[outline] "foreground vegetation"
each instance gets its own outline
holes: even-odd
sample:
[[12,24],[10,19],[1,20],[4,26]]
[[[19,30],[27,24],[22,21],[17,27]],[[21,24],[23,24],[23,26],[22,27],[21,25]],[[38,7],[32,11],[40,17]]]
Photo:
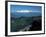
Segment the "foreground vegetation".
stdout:
[[[33,26],[32,28],[29,29],[29,31],[32,31],[32,30],[37,30],[37,29],[35,29],[36,28],[36,25],[34,25],[35,24],[35,22],[39,21],[41,23],[39,20],[41,20],[41,16],[33,16],[33,17],[23,17],[23,16],[22,17],[16,18],[15,17],[11,17],[11,30],[12,32],[20,31],[21,29],[24,29],[26,26],[31,25]],[[41,27],[41,25],[39,27]],[[34,29],[33,27],[35,27]],[[36,21],[35,21],[36,20]],[[38,26],[37,26],[38,27]]]

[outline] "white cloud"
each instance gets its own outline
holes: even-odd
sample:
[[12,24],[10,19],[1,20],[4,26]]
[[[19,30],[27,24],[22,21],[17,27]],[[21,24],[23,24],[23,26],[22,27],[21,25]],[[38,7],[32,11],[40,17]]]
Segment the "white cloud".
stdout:
[[27,10],[17,10],[16,12],[20,13],[24,13],[35,12],[39,12],[41,11],[37,11]]
[[15,12],[24,13],[28,13],[33,11],[30,10],[18,10]]

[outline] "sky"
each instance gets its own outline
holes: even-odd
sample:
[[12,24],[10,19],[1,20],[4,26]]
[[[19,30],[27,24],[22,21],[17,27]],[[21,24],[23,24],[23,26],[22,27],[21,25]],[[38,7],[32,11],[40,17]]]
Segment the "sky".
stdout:
[[10,9],[11,13],[14,13],[14,15],[19,16],[29,16],[36,15],[40,15],[42,11],[41,12],[42,8],[41,6],[32,6],[20,5],[10,5]]

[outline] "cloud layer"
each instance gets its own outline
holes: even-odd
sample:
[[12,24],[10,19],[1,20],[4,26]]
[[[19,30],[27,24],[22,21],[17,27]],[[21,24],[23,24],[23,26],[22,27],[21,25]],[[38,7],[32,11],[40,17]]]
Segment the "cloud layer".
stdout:
[[16,12],[20,13],[24,13],[35,12],[39,12],[41,11],[37,11],[27,10],[16,10]]

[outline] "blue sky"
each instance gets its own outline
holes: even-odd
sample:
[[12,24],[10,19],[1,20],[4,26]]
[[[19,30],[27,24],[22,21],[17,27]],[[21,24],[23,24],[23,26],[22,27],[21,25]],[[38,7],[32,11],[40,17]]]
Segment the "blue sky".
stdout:
[[[42,10],[41,6],[32,6],[20,5],[11,5],[10,8],[11,13],[13,13],[17,16],[28,16],[26,15],[30,16],[36,14],[34,15],[38,15],[41,14],[41,8]],[[27,15],[27,13],[19,13],[21,12],[17,13],[17,10],[31,10],[30,14],[29,11]],[[33,13],[33,14],[32,15],[32,13]],[[38,13],[39,13],[40,14],[38,14]]]

